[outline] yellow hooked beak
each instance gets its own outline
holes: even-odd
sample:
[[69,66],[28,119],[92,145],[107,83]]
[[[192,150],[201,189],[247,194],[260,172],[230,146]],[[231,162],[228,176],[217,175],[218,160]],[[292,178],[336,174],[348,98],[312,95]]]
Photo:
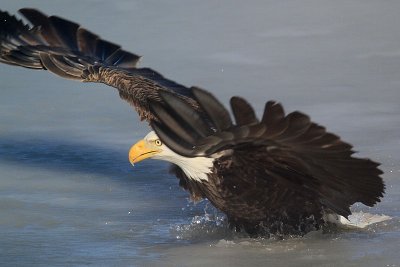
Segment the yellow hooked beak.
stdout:
[[161,151],[160,149],[151,148],[145,141],[146,140],[140,140],[130,148],[129,155],[129,160],[132,165],[145,159],[153,156]]

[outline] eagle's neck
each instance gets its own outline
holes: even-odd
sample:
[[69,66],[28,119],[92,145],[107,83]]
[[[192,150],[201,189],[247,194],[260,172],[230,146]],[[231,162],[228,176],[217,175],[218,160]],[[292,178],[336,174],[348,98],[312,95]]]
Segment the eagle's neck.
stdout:
[[206,181],[208,181],[208,174],[212,172],[213,164],[214,159],[205,157],[197,157],[193,158],[186,158],[181,164],[177,163],[176,164],[181,167],[181,168],[189,178],[199,182]]
[[[167,156],[165,155],[161,158],[157,158],[168,161],[177,165],[182,169],[188,178],[198,182],[203,182],[208,180],[208,174],[212,173],[214,158],[204,157],[195,157],[191,158],[182,156],[173,152],[174,153]],[[153,157],[156,159],[158,156]]]

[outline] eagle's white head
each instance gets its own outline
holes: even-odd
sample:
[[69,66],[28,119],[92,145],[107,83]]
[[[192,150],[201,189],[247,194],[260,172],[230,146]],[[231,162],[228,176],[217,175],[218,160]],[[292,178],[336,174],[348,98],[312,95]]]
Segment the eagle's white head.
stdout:
[[193,157],[191,158],[182,156],[176,153],[167,147],[159,138],[153,130],[141,140],[132,146],[129,152],[129,160],[132,165],[147,158],[149,158],[167,161],[175,164],[179,166],[185,173],[189,178],[200,182],[209,180],[207,174],[211,173],[214,159],[209,157]]

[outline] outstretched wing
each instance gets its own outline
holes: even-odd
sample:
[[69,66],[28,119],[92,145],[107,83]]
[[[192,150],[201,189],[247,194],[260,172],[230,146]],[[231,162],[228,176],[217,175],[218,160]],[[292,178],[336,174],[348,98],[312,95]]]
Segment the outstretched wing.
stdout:
[[141,118],[150,121],[155,117],[149,112],[148,101],[161,101],[158,92],[163,91],[172,92],[194,107],[197,107],[190,90],[186,87],[165,78],[154,70],[147,68],[135,68],[140,58],[138,55],[125,51],[118,45],[102,39],[98,36],[75,23],[56,16],[48,16],[37,10],[25,8],[18,11],[29,21],[30,25],[25,24],[14,16],[0,10],[0,62],[33,69],[45,69],[61,77],[86,82],[101,82],[118,89],[120,97],[135,107]]
[[[272,101],[267,102],[262,119],[258,120],[253,109],[244,99],[237,97],[231,98],[231,106],[236,123],[233,122],[228,112],[219,101],[208,92],[194,88],[193,94],[208,116],[200,116],[196,110],[170,93],[162,93],[165,104],[152,103],[151,108],[160,121],[151,124],[156,133],[165,144],[177,153],[187,157],[212,156],[219,152],[231,150],[237,161],[241,161],[241,166],[247,161],[245,165],[255,170],[256,173],[271,177],[278,182],[277,194],[289,190],[300,193],[309,192],[318,198],[320,203],[332,210],[344,216],[350,215],[349,206],[356,202],[361,202],[366,205],[371,206],[378,202],[384,191],[384,185],[380,176],[382,172],[377,168],[379,164],[368,159],[353,158],[352,146],[340,139],[337,135],[327,132],[324,127],[312,122],[308,116],[297,111],[286,115],[281,105]],[[248,155],[257,150],[257,157]]]

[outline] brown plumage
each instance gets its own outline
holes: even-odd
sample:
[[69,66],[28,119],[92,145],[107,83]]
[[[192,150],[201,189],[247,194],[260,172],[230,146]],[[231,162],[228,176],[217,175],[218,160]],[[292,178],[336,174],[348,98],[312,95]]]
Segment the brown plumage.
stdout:
[[324,213],[335,213],[346,217],[351,213],[349,207],[356,202],[371,206],[379,201],[385,191],[378,164],[370,160],[353,157],[352,146],[314,122],[305,114],[296,111],[285,116],[282,106],[274,101],[267,102],[262,119],[257,118],[253,109],[244,99],[235,96],[231,100],[231,107],[235,120],[234,124],[228,111],[210,93],[194,87],[188,88],[166,78],[150,68],[137,68],[139,56],[123,50],[120,46],[104,40],[73,22],[54,16],[48,16],[34,9],[21,9],[20,13],[30,22],[31,26],[0,10],[0,62],[35,69],[45,69],[61,77],[86,82],[101,82],[117,89],[121,98],[133,105],[141,118],[147,120],[160,138],[171,150],[184,157],[211,157],[215,159],[207,180],[197,180],[187,176],[178,166],[173,166],[172,171],[180,180],[180,185],[189,191],[194,201],[206,197],[219,209],[226,213],[232,226],[243,228],[250,233],[292,233],[301,234],[320,227],[324,222]]
[[136,110],[142,120],[150,121],[154,118],[148,108],[148,100],[161,101],[158,95],[158,91],[167,91],[176,93],[181,98],[194,107],[198,107],[187,87],[165,78],[154,70],[147,68],[137,68],[137,64],[140,58],[138,55],[123,50],[120,46],[104,40],[75,23],[56,16],[48,16],[35,9],[24,8],[18,11],[31,23],[32,27],[4,11],[0,11],[0,62],[35,69],[45,69],[61,77],[86,82],[100,82],[111,86],[117,89],[121,98],[129,102]]
[[[206,181],[193,180],[186,176],[177,166],[172,169],[180,180],[180,184],[191,193],[193,199],[207,198],[219,209],[226,213],[232,226],[245,229],[250,233],[258,233],[302,234],[314,229],[318,229],[325,223],[323,215],[333,213],[346,217],[351,214],[350,206],[358,201],[370,207],[380,201],[384,191],[384,185],[380,176],[382,172],[377,168],[379,164],[370,160],[353,157],[354,152],[351,145],[341,140],[338,136],[328,132],[321,126],[311,121],[307,115],[296,111],[285,115],[281,104],[271,101],[267,102],[261,122],[256,118],[254,110],[244,99],[237,97],[231,98],[231,106],[236,123],[228,116],[219,116],[230,113],[211,94],[200,89],[191,89],[200,106],[207,112],[206,116],[201,116],[191,107],[172,94],[160,93],[166,104],[152,103],[151,107],[159,120],[152,123],[153,128],[166,145],[178,154],[189,157],[211,157],[216,159],[213,168]],[[195,119],[190,119],[183,114],[191,114]],[[170,127],[178,123],[181,127]]]

